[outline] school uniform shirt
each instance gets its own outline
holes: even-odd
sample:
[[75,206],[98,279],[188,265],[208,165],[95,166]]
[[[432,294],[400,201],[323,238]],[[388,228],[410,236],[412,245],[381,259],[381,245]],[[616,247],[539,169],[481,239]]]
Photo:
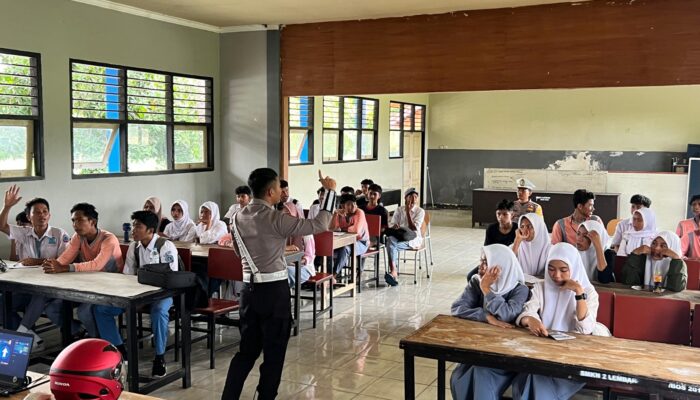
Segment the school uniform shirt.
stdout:
[[304,215],[303,207],[300,201],[296,199],[290,197],[287,201],[286,203],[295,207],[297,211],[297,215],[301,218],[305,218]]
[[[360,207],[366,215],[376,215],[380,216],[381,220],[381,224],[382,228],[388,227],[388,212],[385,207],[381,203],[374,207],[370,207],[368,203],[365,207]],[[359,208],[359,203],[358,206]]]
[[[566,242],[576,246],[576,234],[579,224],[573,222],[573,214],[555,222],[551,235],[551,243],[556,244],[562,242]],[[602,219],[595,215],[593,215],[586,220],[595,220],[601,223],[603,223]]]
[[517,220],[517,218],[523,215],[530,213],[535,213],[543,217],[543,213],[542,208],[539,204],[532,201],[530,201],[523,203],[516,199],[514,202],[513,213],[513,219]]
[[224,217],[224,219],[228,219],[230,220],[234,214],[235,213],[241,209],[240,204],[236,203],[232,205],[231,205],[228,210]]
[[319,203],[315,203],[311,205],[308,214],[308,219],[313,219],[317,216],[320,211],[320,205]]
[[[316,272],[313,268],[313,261],[315,257],[315,242],[312,235],[301,236],[301,234],[287,238],[287,245],[293,245],[295,246],[305,253],[304,258],[306,261],[306,265],[311,264],[311,269],[307,268],[313,277]],[[283,204],[283,208],[281,211],[285,212],[291,216],[300,219],[304,219],[303,212],[299,215],[299,211],[293,203],[288,202]]]
[[489,225],[486,230],[484,244],[485,246],[493,244],[502,244],[508,246],[514,243],[516,235],[516,231],[518,227],[517,223],[513,222],[510,230],[507,234],[503,234],[500,230],[498,221]]
[[339,214],[334,214],[334,225],[340,228],[342,231],[350,233],[356,233],[356,237],[358,241],[368,242],[369,238],[368,227],[364,212],[358,208],[353,215],[349,215],[344,217]]
[[617,254],[619,256],[626,256],[643,245],[650,245],[654,238],[657,231],[655,214],[650,208],[640,208],[639,210],[635,210],[634,214],[638,214],[642,217],[643,225],[641,231],[637,231],[633,228],[623,233],[621,242]]
[[183,200],[177,200],[172,204],[171,209],[175,204],[179,205],[182,210],[182,215],[179,220],[175,220],[166,226],[163,232],[170,240],[175,241],[192,242],[196,236],[196,225],[190,216],[188,203]]
[[210,210],[211,216],[210,218],[211,224],[208,229],[205,229],[205,225],[201,223],[196,226],[196,234],[201,244],[216,244],[228,231],[226,224],[222,221],[220,219],[219,209],[217,204],[208,200],[199,207],[201,208],[206,208]]
[[[413,248],[419,248],[423,243],[423,239],[421,233],[421,228],[423,224],[425,216],[425,211],[417,205],[414,205],[410,211],[409,210],[411,220],[415,227],[416,237],[407,243]],[[410,229],[405,206],[400,206],[394,213],[390,225],[392,226],[397,225],[402,228]]]
[[[156,240],[160,237],[155,233],[152,239],[146,247],[139,241],[131,242],[128,249],[124,266],[123,273],[129,275],[136,275],[137,269],[141,266],[149,264],[168,263],[172,271],[178,271],[178,266],[177,249],[171,241],[166,240],[159,252],[156,248]],[[139,251],[139,265],[136,265],[135,251]]]
[[123,269],[123,263],[121,251],[118,238],[113,234],[104,230],[98,229],[98,234],[94,241],[90,243],[84,238],[75,233],[71,239],[66,249],[57,260],[60,264],[69,266],[71,272],[86,272],[90,271],[121,272]]
[[68,245],[70,238],[66,231],[60,228],[49,226],[44,234],[39,238],[32,227],[25,227],[14,225],[9,225],[10,231],[9,239],[15,240],[17,254],[20,260],[27,258],[36,258],[40,259],[53,258],[58,258],[64,251]]
[[611,240],[611,246],[620,246],[625,232],[629,231],[634,229],[632,223],[632,217],[625,219],[619,221],[616,227],[615,232]]

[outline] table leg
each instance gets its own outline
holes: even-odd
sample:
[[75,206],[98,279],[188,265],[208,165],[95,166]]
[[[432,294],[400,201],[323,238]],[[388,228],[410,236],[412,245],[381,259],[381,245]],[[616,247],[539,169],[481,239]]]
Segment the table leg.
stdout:
[[184,370],[184,374],[182,382],[183,388],[189,388],[191,385],[191,331],[190,312],[187,308],[186,303],[186,294],[184,293],[179,296],[180,302],[180,314],[182,331],[181,335],[182,339],[182,344],[181,348],[182,354],[182,367]]
[[301,284],[300,280],[301,276],[301,265],[300,261],[295,261],[295,283],[294,306],[294,330],[293,335],[296,336],[299,334],[300,324],[300,298]]
[[61,303],[61,325],[60,327],[62,344],[64,348],[71,344],[72,336],[73,310],[73,303],[64,299]]
[[139,371],[137,327],[137,316],[136,307],[132,304],[130,304],[126,311],[127,338],[128,370],[128,391],[135,393],[139,393]]
[[437,395],[438,400],[445,400],[445,386],[446,364],[444,359],[438,359],[438,381],[437,385],[438,393],[438,397]]
[[354,298],[357,287],[357,278],[356,273],[357,269],[356,256],[356,247],[354,243],[351,247],[350,264],[351,262],[351,282],[352,288],[350,292],[350,296]]
[[415,399],[414,366],[414,355],[408,350],[404,348],[404,384],[405,400],[411,400]]

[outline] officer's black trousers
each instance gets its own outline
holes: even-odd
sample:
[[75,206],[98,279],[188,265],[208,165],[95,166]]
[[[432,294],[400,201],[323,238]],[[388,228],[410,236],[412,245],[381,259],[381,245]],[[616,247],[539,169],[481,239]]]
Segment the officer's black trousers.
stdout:
[[252,287],[249,283],[245,283],[240,297],[240,328],[241,340],[238,352],[231,361],[228,372],[222,400],[239,399],[245,381],[261,351],[263,352],[263,362],[260,367],[260,378],[257,388],[260,400],[275,399],[280,382],[286,350],[290,335],[291,319],[290,290],[286,279],[280,281],[265,283],[255,283]]

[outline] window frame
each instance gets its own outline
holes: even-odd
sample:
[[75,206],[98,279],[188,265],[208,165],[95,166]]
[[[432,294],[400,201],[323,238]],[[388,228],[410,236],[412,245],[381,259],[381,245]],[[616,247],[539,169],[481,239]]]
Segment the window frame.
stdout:
[[30,121],[32,125],[32,132],[31,137],[27,136],[27,150],[32,152],[33,158],[27,153],[28,167],[31,161],[34,165],[34,175],[26,175],[20,176],[14,175],[4,176],[0,170],[0,182],[13,181],[26,181],[41,180],[45,179],[45,164],[43,134],[43,88],[42,71],[41,54],[33,52],[4,48],[0,47],[0,53],[34,58],[36,61],[37,116],[28,116],[0,114],[0,120],[25,121]]
[[[412,103],[390,100],[389,105],[390,109],[389,116],[389,148],[388,159],[400,159],[404,158],[404,132],[417,132],[422,134],[420,135],[425,135],[425,127],[427,111],[427,105],[423,104]],[[399,129],[391,129],[391,104],[400,104],[400,116]],[[399,132],[399,136],[400,144],[399,142],[400,156],[391,156],[391,136],[392,132]],[[411,111],[412,129],[408,130],[404,128],[404,120],[405,116],[404,109],[405,106],[411,106]],[[415,129],[415,111],[416,107],[423,107],[423,114],[420,129]]]
[[[322,164],[350,163],[355,162],[378,161],[378,140],[380,103],[379,99],[366,97],[352,96],[324,96],[324,103],[323,107],[325,108],[325,97],[339,97],[339,114],[338,128],[325,128],[325,121],[322,121],[322,141],[325,141],[325,131],[333,131],[338,133],[338,144],[336,148],[337,160],[326,160],[323,151],[323,142],[322,145]],[[344,131],[357,131],[357,140],[356,149],[357,159],[342,160],[343,151]],[[358,99],[358,107],[356,119],[356,128],[345,128],[345,114],[344,116],[346,98]],[[373,121],[373,129],[362,129],[362,104],[364,100],[375,102],[375,111]],[[362,140],[363,132],[373,132],[373,154],[372,158],[362,158]],[[323,117],[325,120],[325,109]]]
[[[112,177],[162,175],[213,171],[215,163],[214,150],[214,136],[215,122],[214,113],[215,107],[214,78],[210,77],[180,73],[85,60],[81,59],[69,58],[68,63],[69,93],[69,106],[71,158],[70,170],[72,179],[86,179]],[[118,103],[124,106],[123,115],[120,119],[82,118],[73,117],[73,90],[72,67],[73,63],[83,64],[123,70],[123,77],[120,87],[124,90]],[[101,124],[113,124],[119,126],[120,164],[121,171],[110,173],[78,174],[74,173],[74,128],[76,124]],[[171,83],[170,89],[166,91],[166,97],[170,102],[170,106],[166,106],[167,121],[130,120],[128,114],[127,70],[140,72],[166,75],[167,82]],[[166,125],[166,169],[155,171],[128,171],[128,124],[145,125]],[[210,105],[211,109],[211,120],[207,123],[183,122],[174,120],[174,108],[172,101],[174,91],[172,85],[172,77],[178,77],[207,80],[211,89]],[[204,147],[205,159],[202,167],[184,168],[178,168],[175,163],[174,134],[176,128],[184,126],[206,127],[207,131]]]
[[[290,96],[287,103],[287,143],[288,151],[287,160],[289,166],[312,165],[315,163],[314,140],[315,96]],[[309,100],[309,106],[310,115],[309,119],[310,123],[308,127],[293,126],[290,122],[290,118],[291,114],[290,109],[291,102],[289,100],[293,97],[307,97]],[[305,162],[292,162],[291,157],[292,153],[291,142],[291,132],[294,130],[307,130],[307,137],[309,157],[309,161]]]

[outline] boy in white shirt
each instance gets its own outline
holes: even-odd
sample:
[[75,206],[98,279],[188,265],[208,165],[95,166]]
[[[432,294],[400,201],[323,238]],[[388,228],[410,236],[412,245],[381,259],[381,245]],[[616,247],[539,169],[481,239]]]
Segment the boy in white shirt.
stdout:
[[410,240],[401,241],[396,237],[388,234],[386,240],[386,246],[389,257],[389,262],[390,272],[384,275],[387,283],[392,286],[398,285],[398,272],[397,267],[400,250],[418,249],[423,243],[423,239],[421,235],[421,228],[423,224],[425,216],[425,211],[418,204],[418,191],[414,188],[409,188],[404,192],[405,205],[397,209],[394,213],[389,226],[394,230],[401,228],[414,233],[415,237]]
[[229,225],[232,217],[235,213],[241,209],[246,207],[250,203],[252,192],[250,188],[246,185],[242,185],[235,189],[236,200],[237,202],[230,206],[228,210],[223,219],[227,226]]

